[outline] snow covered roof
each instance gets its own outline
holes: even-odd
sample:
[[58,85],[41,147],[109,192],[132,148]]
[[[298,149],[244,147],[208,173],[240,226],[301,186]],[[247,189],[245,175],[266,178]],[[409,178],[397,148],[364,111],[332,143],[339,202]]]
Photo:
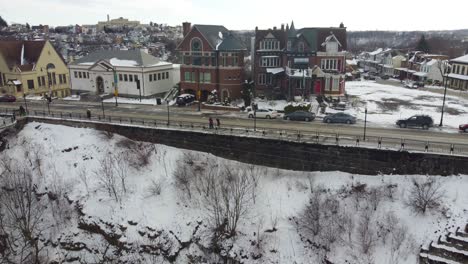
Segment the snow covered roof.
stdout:
[[462,63],[468,64],[468,55],[464,55],[464,56],[459,57],[451,60],[451,62]]
[[346,60],[346,64],[351,65],[357,65],[357,61],[354,59],[350,60]]
[[381,48],[378,49],[374,51],[369,53],[369,55],[373,56],[371,55],[377,55],[381,53],[382,53],[383,49]]
[[427,75],[427,73],[425,72],[415,72],[413,75],[421,77],[426,77]]
[[75,65],[83,65],[90,66],[99,61],[103,60],[107,61],[114,66],[129,67],[149,67],[167,65],[172,64],[170,63],[161,61],[160,59],[146,53],[146,52],[139,50],[108,50],[106,51],[99,51],[91,53],[89,55],[79,59],[70,64]]
[[468,80],[468,76],[464,75],[450,73],[448,76],[449,78],[453,78],[463,80]]

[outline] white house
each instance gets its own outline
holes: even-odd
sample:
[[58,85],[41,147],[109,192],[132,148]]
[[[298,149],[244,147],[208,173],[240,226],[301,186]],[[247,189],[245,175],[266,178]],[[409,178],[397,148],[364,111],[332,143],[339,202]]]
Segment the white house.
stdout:
[[[421,63],[420,68],[420,72],[415,73],[414,75],[424,77],[424,80],[432,82],[437,81],[442,82],[443,78],[442,73],[444,70],[443,64],[444,66],[448,63],[437,59],[431,59],[425,61]],[[440,67],[442,67],[442,72],[441,71]]]
[[76,93],[81,92],[89,92],[96,95],[107,94],[115,94],[127,96],[137,96],[141,93],[142,96],[150,96],[161,95],[172,89],[180,80],[179,67],[175,66],[171,63],[162,61],[140,50],[117,50],[113,51],[100,51],[92,53],[85,57],[78,59],[69,65],[72,92]]

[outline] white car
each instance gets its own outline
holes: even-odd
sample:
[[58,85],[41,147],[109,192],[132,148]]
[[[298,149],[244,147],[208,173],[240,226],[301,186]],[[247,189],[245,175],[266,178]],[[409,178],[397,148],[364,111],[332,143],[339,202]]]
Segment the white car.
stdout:
[[[280,115],[277,113],[278,112],[271,109],[258,109],[256,112],[256,118],[264,118],[269,119],[276,118]],[[248,117],[250,118],[254,118],[254,111],[249,111],[248,113]]]

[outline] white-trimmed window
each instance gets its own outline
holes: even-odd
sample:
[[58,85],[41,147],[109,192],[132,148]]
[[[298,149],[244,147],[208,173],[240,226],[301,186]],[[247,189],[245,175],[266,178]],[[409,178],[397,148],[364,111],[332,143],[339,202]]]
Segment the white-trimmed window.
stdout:
[[266,74],[259,74],[258,77],[258,84],[262,85],[266,84]]
[[324,70],[338,70],[338,59],[322,59],[321,62],[321,69]]
[[260,50],[279,50],[280,48],[280,43],[278,40],[274,39],[268,39],[270,38],[266,39],[265,39],[260,42]]
[[261,60],[261,66],[264,67],[278,67],[279,65],[279,57],[277,56],[263,56]]
[[335,77],[333,78],[332,79],[332,86],[331,90],[334,91],[339,91],[339,87],[340,89],[339,84],[340,80],[339,77]]

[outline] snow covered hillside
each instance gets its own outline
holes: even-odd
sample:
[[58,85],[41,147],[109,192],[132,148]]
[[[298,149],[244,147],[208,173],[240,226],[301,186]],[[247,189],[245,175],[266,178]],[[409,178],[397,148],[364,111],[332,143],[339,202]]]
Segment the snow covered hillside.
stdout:
[[[468,219],[468,176],[437,177],[394,175],[356,175],[340,172],[311,172],[289,171],[245,164],[218,158],[208,154],[141,142],[135,142],[121,136],[83,128],[75,128],[39,123],[30,123],[17,135],[9,139],[9,148],[0,154],[0,188],[0,254],[14,263],[36,257],[51,263],[67,261],[71,263],[219,263],[227,259],[233,263],[316,263],[325,258],[334,263],[416,263],[420,246],[428,243],[446,231],[464,225]],[[415,182],[420,186],[433,188],[438,195],[424,210],[415,206]],[[24,225],[16,201],[25,201],[33,210],[29,222]],[[355,92],[365,93],[366,85],[356,86]]]

